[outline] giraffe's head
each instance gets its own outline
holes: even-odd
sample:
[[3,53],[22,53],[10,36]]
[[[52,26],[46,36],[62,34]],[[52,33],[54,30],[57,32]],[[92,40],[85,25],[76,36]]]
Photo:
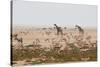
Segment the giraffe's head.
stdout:
[[53,25],[56,26],[56,24]]
[[82,28],[78,25],[75,25],[75,29],[80,28]]
[[77,25],[75,25],[75,29],[76,29],[80,26]]
[[77,25],[75,25],[75,27],[80,27]]

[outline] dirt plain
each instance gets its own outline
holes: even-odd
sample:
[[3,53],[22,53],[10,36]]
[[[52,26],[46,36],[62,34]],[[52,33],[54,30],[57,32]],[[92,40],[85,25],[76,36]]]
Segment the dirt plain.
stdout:
[[[13,27],[12,35],[18,34],[17,38],[22,38],[23,41],[21,42],[17,40],[12,36],[12,59],[13,57],[12,63],[15,65],[31,65],[38,64],[55,63],[70,62],[77,61],[75,62],[80,61],[96,61],[97,59],[97,29],[95,28],[83,28],[84,30],[84,34],[81,38],[79,35],[78,29],[77,31],[74,27],[72,28],[66,28],[62,27],[63,33],[63,35],[57,35],[57,32],[55,28],[53,27],[38,27],[26,26],[28,27],[24,26],[15,26],[17,27]],[[28,56],[28,52],[32,53],[32,54],[29,54],[29,57],[24,56],[26,57],[24,58],[23,58],[25,53]],[[72,51],[75,51],[76,50],[75,56],[74,54]],[[50,55],[47,53],[53,53],[54,51],[54,54],[50,54]],[[38,49],[39,51],[40,49],[40,53],[38,53]],[[23,55],[19,56],[21,52],[21,54]],[[23,48],[21,47],[22,45],[23,47]],[[36,54],[35,51],[36,51],[37,51]],[[76,57],[77,54],[78,57]],[[89,55],[86,54],[88,53]],[[31,55],[31,60],[30,58]],[[33,52],[35,53],[33,53],[31,52]],[[81,54],[82,52],[82,56]],[[71,54],[73,55],[70,55]],[[67,60],[64,60],[65,59]]]

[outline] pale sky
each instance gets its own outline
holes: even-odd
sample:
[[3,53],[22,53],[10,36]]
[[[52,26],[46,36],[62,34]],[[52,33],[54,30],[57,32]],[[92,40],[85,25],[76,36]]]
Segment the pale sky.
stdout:
[[57,24],[61,26],[73,26],[77,24],[85,27],[96,27],[97,25],[97,6],[93,5],[83,5],[69,4],[57,3],[41,2],[25,1],[14,1],[13,4],[13,24],[16,25],[28,25],[37,26],[50,25],[52,26],[53,24]]

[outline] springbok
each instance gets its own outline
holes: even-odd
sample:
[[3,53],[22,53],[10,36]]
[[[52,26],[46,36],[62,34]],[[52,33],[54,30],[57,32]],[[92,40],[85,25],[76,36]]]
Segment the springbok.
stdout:
[[23,38],[21,36],[20,38],[16,37],[18,36],[18,33],[17,36],[16,36],[15,37],[15,41],[16,39],[22,48],[23,48]]

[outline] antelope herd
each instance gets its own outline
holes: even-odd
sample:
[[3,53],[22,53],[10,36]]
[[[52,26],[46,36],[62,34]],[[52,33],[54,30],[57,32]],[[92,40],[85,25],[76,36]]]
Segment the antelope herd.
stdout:
[[65,27],[61,27],[56,24],[54,24],[53,27],[43,28],[31,27],[33,26],[27,27],[23,27],[25,26],[19,27],[21,26],[15,27],[13,29],[12,34],[11,39],[12,37],[12,42],[11,46],[13,50],[12,51],[13,60],[13,64],[21,64],[21,65],[25,64],[29,64],[46,63],[64,62],[73,61],[83,61],[96,60],[97,54],[96,55],[97,43],[97,38],[96,29],[86,29],[78,25],[74,25],[76,26],[72,28]]
[[[57,24],[54,24],[54,28],[39,28],[37,29],[23,30],[22,29],[18,30],[16,28],[17,32],[15,30],[12,34],[12,47],[18,49],[20,48],[18,47],[19,45],[21,49],[22,48],[27,46],[24,44],[30,45],[34,45],[32,46],[36,45],[40,45],[44,47],[42,48],[51,48],[51,46],[53,47],[54,45],[62,47],[61,48],[61,50],[64,50],[64,47],[68,47],[68,49],[71,49],[69,45],[67,44],[70,43],[74,43],[75,46],[83,50],[83,51],[86,50],[87,50],[92,47],[96,47],[96,37],[94,38],[95,40],[92,44],[91,38],[92,40],[92,35],[89,35],[85,34],[85,30],[80,27],[79,25],[75,25],[75,28],[72,29],[72,32],[70,32],[69,33],[68,28],[64,27],[64,28],[57,26]],[[82,48],[82,47],[88,47],[83,49]],[[75,33],[76,31],[76,35]],[[57,44],[59,45],[56,45]]]

